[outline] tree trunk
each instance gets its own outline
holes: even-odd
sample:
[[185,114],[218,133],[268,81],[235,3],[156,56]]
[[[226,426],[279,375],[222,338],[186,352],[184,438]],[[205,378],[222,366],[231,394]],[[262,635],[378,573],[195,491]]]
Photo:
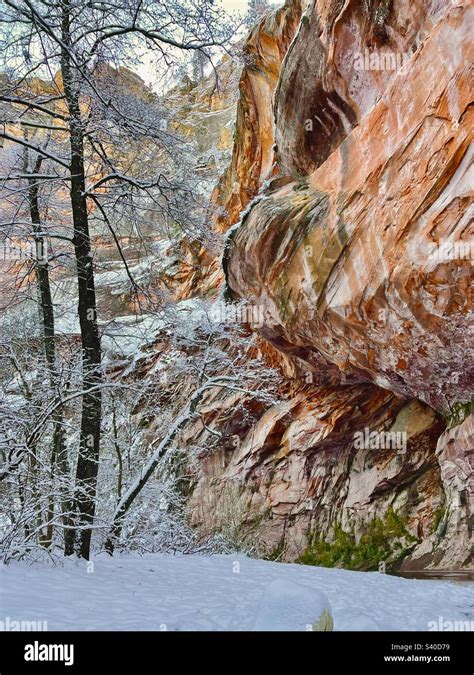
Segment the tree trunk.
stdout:
[[[78,313],[81,333],[82,355],[82,383],[85,391],[102,383],[101,360],[101,347],[97,319],[96,297],[85,188],[84,151],[84,128],[79,102],[79,93],[77,78],[81,77],[71,58],[72,46],[70,31],[71,0],[64,0],[62,6],[62,26],[61,71],[65,96],[70,118],[69,127],[71,157],[70,164],[71,179],[70,194],[74,232],[73,241],[77,268],[78,290]],[[76,552],[79,556],[90,559],[91,531],[89,527],[94,520],[100,443],[101,419],[101,388],[97,388],[83,395],[80,436],[75,488],[75,529],[67,530],[65,550],[66,555]]]
[[[58,385],[58,377],[56,357],[56,343],[53,302],[50,283],[48,259],[44,235],[42,231],[41,218],[39,203],[39,188],[38,179],[28,179],[28,194],[29,208],[36,248],[36,278],[39,295],[41,312],[41,320],[43,331],[43,345],[45,358],[49,373],[51,392],[55,391]],[[68,469],[63,426],[63,410],[59,407],[53,416],[54,427],[51,454],[51,492],[48,500],[47,521],[47,534],[41,538],[41,543],[47,548],[52,545],[53,535],[53,527],[52,522],[55,510],[54,483],[56,472],[62,477],[68,476]],[[66,499],[61,499],[61,508],[64,525],[71,525],[70,520],[67,514],[71,507]],[[38,156],[32,173],[36,174],[40,172],[43,157]],[[28,156],[26,153],[25,162],[25,172],[28,171]]]
[[188,404],[181,412],[175,420],[169,430],[148,462],[120,500],[117,506],[113,517],[109,535],[106,541],[105,546],[106,551],[112,555],[116,544],[120,537],[124,517],[130,508],[135,499],[142,490],[152,475],[161,459],[166,454],[177,435],[188,421],[192,418],[198,405],[206,392],[212,386],[223,386],[218,382],[212,382],[210,381],[195,391]]

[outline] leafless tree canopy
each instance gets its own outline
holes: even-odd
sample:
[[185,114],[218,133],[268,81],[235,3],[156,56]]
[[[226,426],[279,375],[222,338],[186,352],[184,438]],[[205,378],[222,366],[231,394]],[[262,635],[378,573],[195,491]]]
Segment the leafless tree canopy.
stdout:
[[[68,0],[3,0],[0,17],[0,178],[2,267],[0,339],[1,379],[0,478],[1,498],[0,545],[4,558],[58,550],[88,558],[94,541],[108,550],[136,541],[149,501],[166,505],[145,521],[153,524],[154,542],[192,547],[196,536],[175,515],[183,506],[174,478],[182,431],[196,422],[215,444],[226,441],[221,431],[208,425],[199,411],[200,403],[224,391],[266,406],[274,400],[275,374],[262,368],[252,341],[233,324],[209,318],[210,305],[191,304],[191,315],[152,286],[140,263],[130,259],[129,249],[140,248],[146,262],[169,254],[184,240],[191,246],[216,250],[216,236],[209,225],[209,182],[196,169],[196,150],[191,139],[184,137],[167,102],[166,89],[179,83],[184,64],[199,65],[199,79],[214,78],[214,89],[219,87],[216,63],[228,49],[239,26],[212,0],[126,0],[95,2]],[[138,313],[135,324],[104,315],[98,295],[107,263],[99,247],[114,248],[128,299]],[[164,331],[169,349],[144,379],[140,373],[148,345],[155,343],[157,331]],[[134,72],[145,56],[155,71],[155,88],[149,88]]]

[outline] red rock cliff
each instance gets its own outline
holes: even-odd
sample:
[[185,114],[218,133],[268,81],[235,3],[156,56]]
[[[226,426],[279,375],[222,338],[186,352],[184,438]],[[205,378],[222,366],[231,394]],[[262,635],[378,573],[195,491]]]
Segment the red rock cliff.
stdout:
[[[452,569],[472,564],[473,475],[471,402],[474,391],[472,315],[472,268],[474,256],[472,217],[472,30],[474,11],[471,1],[422,0],[312,0],[304,9],[296,0],[259,25],[250,36],[248,50],[256,59],[243,73],[232,162],[214,196],[227,212],[219,218],[222,230],[235,223],[243,207],[248,207],[228,239],[224,263],[230,296],[248,299],[262,308],[267,320],[260,333],[285,357],[291,377],[301,378],[286,407],[268,411],[257,424],[243,431],[240,451],[207,460],[191,501],[195,523],[216,526],[229,498],[229,484],[237,486],[233,498],[247,524],[257,519],[262,539],[291,559],[303,551],[312,532],[330,539],[336,525],[361,534],[372,517],[382,517],[390,506],[405,516],[416,542],[404,564]],[[401,430],[407,437],[406,451],[354,447],[354,433],[364,430]]]

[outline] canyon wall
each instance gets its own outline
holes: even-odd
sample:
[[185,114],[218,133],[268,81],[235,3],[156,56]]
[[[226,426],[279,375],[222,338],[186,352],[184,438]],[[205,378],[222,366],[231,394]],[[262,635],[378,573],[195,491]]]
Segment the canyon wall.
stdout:
[[282,61],[297,30],[300,22],[303,0],[286,1],[282,8],[262,20],[251,32],[243,49],[244,66],[239,83],[240,95],[237,108],[233,153],[230,165],[221,177],[213,193],[213,202],[217,208],[216,223],[218,229],[225,231],[238,220],[240,212],[244,210],[257,193],[263,179],[271,175],[274,159],[274,135],[272,101],[279,77]]
[[[313,541],[335,542],[341,529],[359,540],[370,532],[370,524],[395,512],[403,523],[401,563],[404,568],[458,569],[472,567],[473,489],[473,455],[472,400],[474,387],[472,303],[472,39],[474,9],[471,2],[314,0],[306,5],[288,0],[284,7],[253,30],[247,45],[255,60],[242,71],[233,161],[214,192],[214,201],[225,209],[219,216],[219,229],[230,229],[223,259],[228,297],[258,306],[266,320],[260,331],[268,361],[283,367],[289,387],[284,402],[265,411],[252,424],[234,419],[234,404],[221,395],[202,413],[212,421],[218,408],[220,424],[227,418],[239,440],[236,448],[224,448],[203,458],[189,505],[193,524],[205,529],[218,529],[231,511],[249,537],[257,531],[260,549],[289,560],[309,552]],[[355,444],[358,433],[402,433],[404,444]],[[205,444],[207,431],[197,426],[188,432]]]

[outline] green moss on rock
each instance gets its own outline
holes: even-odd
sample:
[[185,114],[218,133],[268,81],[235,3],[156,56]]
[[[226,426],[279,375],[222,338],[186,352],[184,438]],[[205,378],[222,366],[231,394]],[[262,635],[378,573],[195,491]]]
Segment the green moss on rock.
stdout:
[[305,553],[296,561],[303,564],[327,567],[340,567],[356,570],[366,570],[377,569],[380,562],[384,561],[392,564],[404,557],[409,553],[416,539],[407,531],[407,519],[403,518],[394,511],[393,507],[389,507],[383,519],[377,517],[368,523],[367,529],[357,542],[354,532],[345,532],[339,524],[334,528],[334,538],[331,542],[321,539],[317,534],[312,536]]
[[446,417],[447,425],[448,429],[450,429],[461,424],[466,418],[474,413],[474,397],[471,401],[464,403],[461,402],[453,404],[449,413]]

